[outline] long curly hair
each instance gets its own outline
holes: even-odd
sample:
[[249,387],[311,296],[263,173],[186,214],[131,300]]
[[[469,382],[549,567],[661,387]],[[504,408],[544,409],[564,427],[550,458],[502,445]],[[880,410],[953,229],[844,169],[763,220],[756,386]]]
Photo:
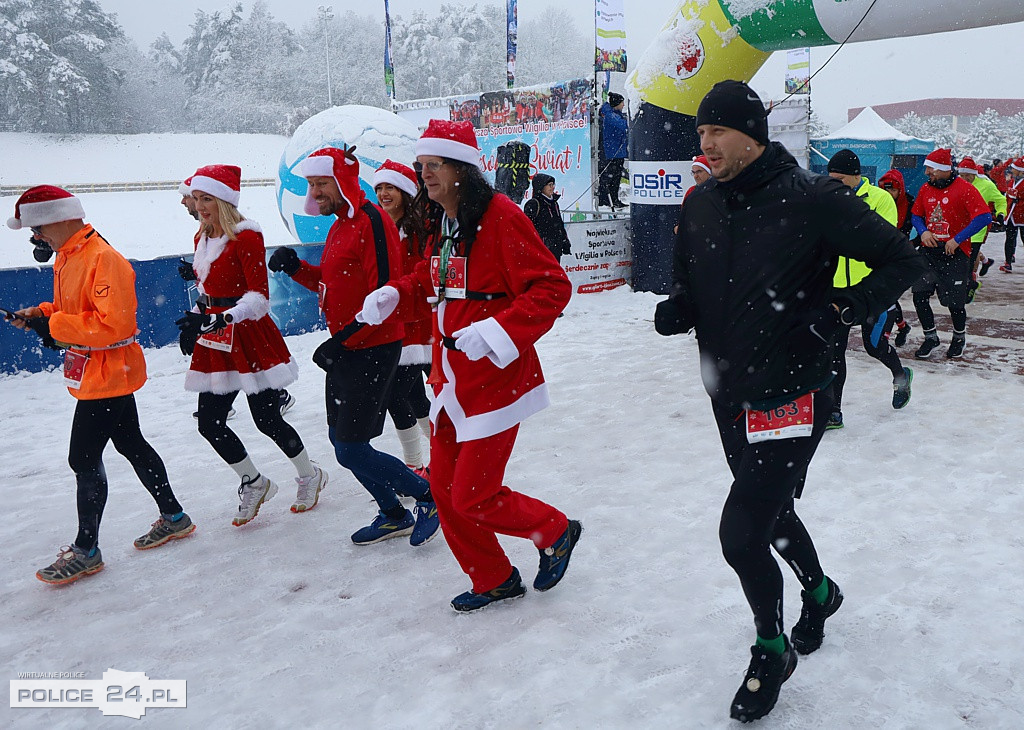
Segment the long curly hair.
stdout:
[[[452,165],[457,173],[459,196],[457,219],[460,233],[459,248],[462,255],[467,256],[476,237],[479,222],[488,208],[495,193],[494,189],[486,179],[477,165],[447,158],[443,158],[447,164]],[[441,223],[444,211],[442,206],[429,198],[425,187],[421,185],[419,191],[413,201],[413,208],[421,218],[428,238],[439,238],[441,233]]]

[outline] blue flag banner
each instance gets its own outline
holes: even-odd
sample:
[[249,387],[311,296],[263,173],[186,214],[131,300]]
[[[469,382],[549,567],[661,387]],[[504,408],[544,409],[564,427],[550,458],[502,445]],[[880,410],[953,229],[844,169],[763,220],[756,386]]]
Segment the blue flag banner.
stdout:
[[517,0],[507,0],[507,88],[513,88],[515,80],[515,69],[517,50]]
[[384,60],[384,75],[386,91],[388,98],[392,100],[396,98],[394,72],[392,56],[391,21],[390,22],[389,0],[384,0],[385,8],[385,37]]

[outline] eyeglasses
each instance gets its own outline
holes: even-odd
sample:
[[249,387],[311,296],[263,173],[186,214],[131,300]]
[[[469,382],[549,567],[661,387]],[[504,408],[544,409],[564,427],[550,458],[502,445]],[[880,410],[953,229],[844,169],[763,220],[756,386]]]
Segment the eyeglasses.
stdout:
[[30,227],[30,230],[33,235],[37,237],[41,235],[41,227]]
[[881,188],[885,190],[890,190],[894,189],[894,185],[890,183],[886,183],[881,185]]
[[431,161],[425,164],[418,162],[418,161],[413,164],[414,171],[421,174],[424,168],[433,173],[438,172],[443,165],[447,164],[447,161],[444,160],[440,161]]

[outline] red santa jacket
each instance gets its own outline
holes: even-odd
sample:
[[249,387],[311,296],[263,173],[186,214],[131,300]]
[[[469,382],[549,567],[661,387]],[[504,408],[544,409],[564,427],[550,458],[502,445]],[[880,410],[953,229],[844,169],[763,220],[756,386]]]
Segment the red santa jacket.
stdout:
[[[402,341],[403,345],[400,365],[429,364],[431,360],[431,347],[433,340],[433,325],[432,318],[428,312],[424,312],[424,316],[414,321],[408,321],[404,323],[405,333]],[[413,238],[409,238],[400,230],[401,243],[403,247],[403,276],[413,273],[418,265],[425,260],[425,252],[421,253],[419,240]]]
[[[974,186],[958,176],[948,187],[940,189],[926,183],[921,187],[912,207],[911,214],[923,219],[929,231],[933,233],[939,241],[944,243],[953,238],[966,228],[976,216],[989,214],[988,205]],[[970,257],[971,242],[968,236],[959,246]]]
[[1007,211],[1006,222],[1018,226],[1024,226],[1024,178],[1021,178],[1013,184],[1008,186],[1006,191],[1007,205]]
[[[347,211],[335,221],[328,234],[320,265],[315,267],[304,260],[292,278],[306,288],[319,292],[319,303],[332,336],[354,321],[355,314],[360,310],[367,294],[383,285],[387,280],[401,277],[403,257],[397,228],[391,218],[375,205],[369,204],[381,220],[386,240],[382,243],[375,240],[370,214],[363,207],[367,202],[362,190],[354,186],[353,190],[345,190],[346,196],[357,207],[354,216],[348,218]],[[361,349],[390,343],[403,339],[404,327],[398,320],[390,320],[377,327],[361,327],[345,340],[346,349]]]
[[[467,299],[446,298],[435,310],[434,372],[432,376],[434,395],[430,416],[433,422],[443,408],[455,426],[458,442],[484,438],[506,430],[549,405],[549,396],[534,343],[549,330],[571,296],[571,283],[522,210],[505,196],[496,193],[480,221],[478,234],[470,249],[466,270],[466,286],[471,293]],[[400,303],[393,318],[409,319],[421,316],[436,293],[431,277],[429,260],[419,264],[414,273],[389,283],[400,292]],[[494,353],[478,361],[472,361],[463,353],[443,344],[446,337],[450,345],[453,333],[475,323]]]

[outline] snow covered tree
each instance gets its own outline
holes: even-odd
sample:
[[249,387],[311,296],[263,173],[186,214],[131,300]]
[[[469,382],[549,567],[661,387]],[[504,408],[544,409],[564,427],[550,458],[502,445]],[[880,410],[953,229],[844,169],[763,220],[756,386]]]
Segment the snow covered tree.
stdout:
[[577,78],[589,78],[593,73],[594,40],[583,32],[575,23],[567,11],[558,7],[548,7],[539,18],[518,26],[518,53],[516,71],[516,86],[528,86],[557,81],[564,81]]
[[1005,149],[1001,151],[1000,157],[1004,157],[1009,154],[1016,156],[1024,156],[1024,112],[1020,112],[1012,117],[1004,118],[1004,122],[1006,127],[1007,140]]
[[104,13],[94,0],[0,0],[0,122],[13,128],[36,131],[77,132],[103,130],[110,122],[110,115],[117,111],[110,104],[120,81],[104,60],[103,53],[111,43],[123,37],[123,33],[114,16]]
[[972,156],[977,161],[989,161],[995,157],[1000,157],[1009,146],[1007,120],[990,107],[977,117],[963,145],[963,151]]
[[188,87],[193,91],[217,89],[223,74],[232,61],[231,50],[236,30],[241,23],[242,6],[239,2],[224,15],[219,10],[209,14],[202,10],[196,10],[191,35],[186,39],[180,52],[181,68]]
[[821,119],[816,110],[812,109],[809,116],[808,123],[808,130],[810,138],[818,138],[826,136],[831,133],[831,127]]

